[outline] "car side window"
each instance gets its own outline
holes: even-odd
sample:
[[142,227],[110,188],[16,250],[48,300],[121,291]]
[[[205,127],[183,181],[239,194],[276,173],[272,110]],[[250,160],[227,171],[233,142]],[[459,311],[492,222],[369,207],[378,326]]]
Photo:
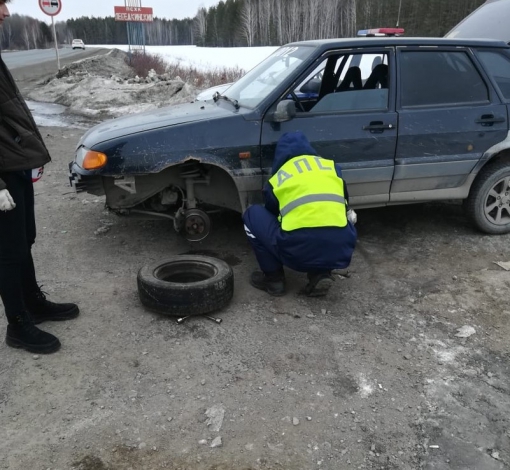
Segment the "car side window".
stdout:
[[473,63],[466,53],[461,51],[401,51],[400,58],[401,106],[406,107],[429,105],[450,105],[480,102],[487,102],[489,98],[489,93],[486,85]]
[[388,64],[388,53],[372,53],[346,54],[341,54],[330,56],[319,65],[302,81],[293,89],[287,99],[291,98],[295,100],[298,113],[341,112],[357,111],[388,108],[389,69]]
[[492,76],[504,97],[505,99],[510,100],[510,58],[501,53],[493,51],[478,51],[478,55],[485,66],[487,73]]

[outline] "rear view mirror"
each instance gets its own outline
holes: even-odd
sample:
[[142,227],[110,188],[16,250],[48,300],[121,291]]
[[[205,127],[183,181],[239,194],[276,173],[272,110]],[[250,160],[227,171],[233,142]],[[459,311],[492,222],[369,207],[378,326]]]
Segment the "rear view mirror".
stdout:
[[283,100],[278,103],[277,108],[273,116],[273,122],[284,122],[288,121],[292,119],[296,116],[296,106],[294,100]]

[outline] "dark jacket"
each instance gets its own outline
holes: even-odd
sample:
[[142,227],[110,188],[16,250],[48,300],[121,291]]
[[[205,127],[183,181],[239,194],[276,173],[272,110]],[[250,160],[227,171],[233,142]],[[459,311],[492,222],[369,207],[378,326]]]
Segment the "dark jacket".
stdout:
[[[287,232],[280,230],[276,240],[282,258],[287,266],[298,271],[304,271],[342,269],[348,267],[356,244],[357,234],[354,225],[349,222],[345,228],[335,227],[304,228]],[[283,134],[277,143],[272,170],[272,176],[289,160],[295,157],[303,155],[318,155],[301,131]],[[265,207],[277,217],[279,214],[279,204],[270,184],[266,183],[264,187]],[[338,177],[343,177],[340,165],[334,164]],[[348,203],[348,197],[347,186],[344,181],[344,193]]]
[[[13,78],[2,59],[0,54],[0,174],[3,173],[24,170],[29,170],[43,166],[51,160],[50,156],[31,113],[16,85]],[[0,189],[5,189],[5,183],[0,178]]]

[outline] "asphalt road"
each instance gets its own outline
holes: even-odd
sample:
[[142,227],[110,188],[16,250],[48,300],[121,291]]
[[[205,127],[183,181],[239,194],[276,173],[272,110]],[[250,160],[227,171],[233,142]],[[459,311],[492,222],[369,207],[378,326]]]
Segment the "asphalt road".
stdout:
[[[48,78],[57,73],[58,69],[57,64],[56,53],[54,49],[39,49],[35,50],[2,53],[2,58],[12,73],[22,93],[26,87],[30,88],[34,83]],[[102,54],[108,52],[108,49],[94,48],[89,48],[82,50],[67,48],[59,49],[60,63],[61,68],[75,61],[89,57],[93,55]],[[34,72],[34,65],[37,65],[37,73]]]
[[[53,61],[55,64],[55,70],[57,70],[57,61],[55,49],[37,49],[33,50],[11,52],[2,54],[5,64],[12,70],[26,66],[35,65],[40,63]],[[59,55],[61,60],[69,58],[77,59],[84,51],[80,49],[62,48],[64,49],[59,49]]]

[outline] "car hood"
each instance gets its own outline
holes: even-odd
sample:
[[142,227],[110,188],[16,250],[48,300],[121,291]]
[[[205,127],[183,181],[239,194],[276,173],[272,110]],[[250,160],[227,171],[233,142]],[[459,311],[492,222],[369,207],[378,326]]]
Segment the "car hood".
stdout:
[[110,120],[95,126],[86,132],[80,140],[77,146],[78,148],[83,145],[90,149],[99,144],[110,140],[124,137],[150,130],[173,126],[190,122],[194,122],[219,119],[223,117],[232,116],[233,111],[222,107],[214,103],[198,102],[187,104],[170,106],[151,111],[118,118]]
[[445,37],[458,39],[467,38],[479,38],[501,40],[509,44],[510,40],[510,29],[508,25],[510,24],[510,2],[506,0],[488,0],[468,16],[451,30]]

